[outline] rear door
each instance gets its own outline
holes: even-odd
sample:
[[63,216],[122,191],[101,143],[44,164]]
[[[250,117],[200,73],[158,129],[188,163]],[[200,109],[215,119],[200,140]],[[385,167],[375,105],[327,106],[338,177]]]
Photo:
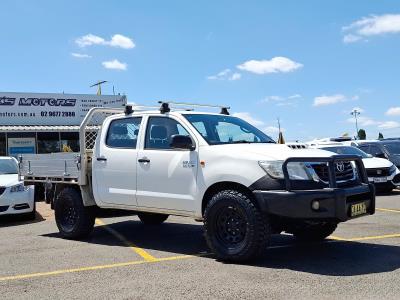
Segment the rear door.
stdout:
[[170,148],[171,137],[176,134],[191,136],[193,141],[195,141],[194,137],[189,132],[179,121],[167,116],[150,116],[147,123],[144,148],[138,152],[138,180],[137,197],[138,205],[144,207],[166,209],[191,212],[195,210],[195,197],[197,190],[197,186],[196,182],[198,165],[198,146],[194,151],[186,150],[179,150]]
[[[119,205],[136,206],[137,204],[136,200],[137,160],[137,144],[140,127],[142,121],[142,117],[130,117],[128,118],[116,119],[109,122],[108,129],[102,132],[96,144],[96,148],[93,157],[93,175],[94,191],[96,200],[100,202]],[[108,124],[104,124],[106,129]]]

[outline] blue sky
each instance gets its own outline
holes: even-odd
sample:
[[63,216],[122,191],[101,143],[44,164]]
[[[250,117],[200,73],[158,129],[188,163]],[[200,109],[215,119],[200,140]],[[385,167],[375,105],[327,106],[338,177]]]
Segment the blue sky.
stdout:
[[276,138],[276,117],[280,118],[287,140],[307,140],[317,137],[337,136],[346,132],[354,135],[355,129],[349,112],[356,107],[361,110],[360,127],[366,129],[368,137],[375,138],[380,131],[386,136],[400,136],[400,5],[399,1],[176,1],[5,1],[0,2],[0,91],[96,93],[89,85],[98,80],[107,80],[111,83],[103,87],[103,93],[111,94],[113,84],[117,92],[125,93],[131,103],[151,104],[164,99],[230,105],[236,114],[247,119]]

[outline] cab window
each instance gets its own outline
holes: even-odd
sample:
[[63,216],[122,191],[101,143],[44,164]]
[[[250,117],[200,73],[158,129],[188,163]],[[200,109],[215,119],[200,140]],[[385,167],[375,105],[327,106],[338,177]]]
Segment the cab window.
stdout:
[[166,117],[150,117],[148,121],[146,133],[145,146],[146,149],[172,149],[170,145],[173,135],[183,135],[190,136],[186,129],[180,124],[176,120]]
[[128,118],[113,120],[110,124],[107,135],[106,141],[106,145],[110,147],[117,148],[127,148],[134,149],[136,148],[138,135],[141,121],[142,117],[136,117],[134,118]]

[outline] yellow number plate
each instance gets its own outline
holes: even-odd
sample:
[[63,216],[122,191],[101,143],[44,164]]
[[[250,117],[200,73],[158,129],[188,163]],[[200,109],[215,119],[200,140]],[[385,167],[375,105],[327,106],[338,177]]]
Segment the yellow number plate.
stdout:
[[361,202],[363,203],[359,203],[351,205],[351,217],[357,216],[359,215],[366,214],[367,212],[367,207],[365,202]]

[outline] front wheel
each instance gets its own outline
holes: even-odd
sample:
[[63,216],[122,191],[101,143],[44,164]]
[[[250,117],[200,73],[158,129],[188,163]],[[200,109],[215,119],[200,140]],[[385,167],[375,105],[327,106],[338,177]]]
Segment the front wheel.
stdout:
[[317,223],[309,224],[305,223],[305,224],[297,226],[296,228],[292,230],[293,235],[298,239],[302,241],[321,241],[325,239],[329,236],[335,231],[337,227],[337,223]]
[[266,249],[270,234],[270,228],[265,216],[260,212],[248,196],[238,191],[232,190],[224,190],[214,195],[206,207],[204,215],[204,223],[205,237],[208,245],[218,258],[225,261],[236,261],[240,262],[250,260],[255,258],[262,254]]
[[95,220],[94,207],[84,207],[81,194],[77,189],[68,187],[60,192],[54,204],[55,217],[58,228],[62,237],[69,239],[80,239],[88,236],[93,229]]

